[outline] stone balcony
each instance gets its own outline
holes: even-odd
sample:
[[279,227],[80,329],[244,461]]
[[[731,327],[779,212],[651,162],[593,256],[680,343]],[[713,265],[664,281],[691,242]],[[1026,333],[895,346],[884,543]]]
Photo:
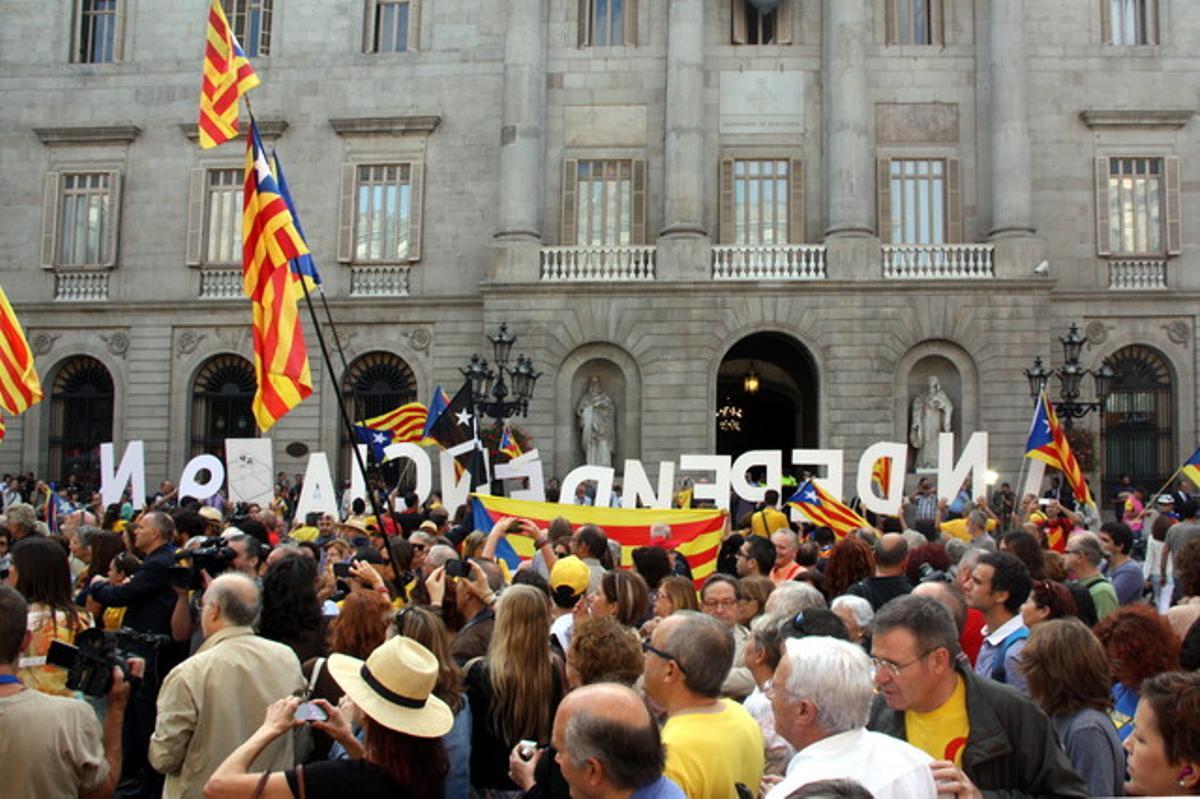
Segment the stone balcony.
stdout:
[[760,246],[738,245],[718,245],[712,247],[712,279],[717,280],[740,281],[781,280],[822,280],[826,278],[824,245],[803,244],[799,245],[766,245]]
[[887,279],[910,280],[957,280],[990,279],[994,277],[993,262],[994,245],[987,243],[953,243],[955,244],[903,245],[882,245],[883,278]]
[[652,246],[549,246],[540,248],[540,280],[546,282],[645,282],[654,280],[656,268],[656,248]]
[[1167,288],[1167,261],[1163,259],[1134,259],[1112,260],[1108,262],[1109,278],[1109,288],[1115,290],[1131,291],[1146,290],[1161,290]]
[[109,295],[109,273],[106,269],[97,271],[67,271],[57,272],[54,277],[54,302],[83,302],[106,301]]

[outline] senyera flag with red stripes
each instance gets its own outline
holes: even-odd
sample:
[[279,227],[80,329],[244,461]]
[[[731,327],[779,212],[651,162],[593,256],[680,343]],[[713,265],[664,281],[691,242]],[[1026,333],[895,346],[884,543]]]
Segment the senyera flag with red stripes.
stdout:
[[[715,571],[727,512],[719,509],[631,509],[585,506],[518,500],[479,494],[471,494],[474,529],[489,531],[500,518],[508,516],[529,519],[545,530],[556,517],[564,517],[574,530],[588,523],[599,527],[609,539],[620,543],[622,550],[621,567],[631,566],[633,550],[651,544],[650,527],[660,521],[670,526],[672,535],[667,540],[658,539],[652,543],[684,554],[697,585]],[[511,535],[501,540],[495,554],[513,568],[534,556],[534,542],[525,536]]]

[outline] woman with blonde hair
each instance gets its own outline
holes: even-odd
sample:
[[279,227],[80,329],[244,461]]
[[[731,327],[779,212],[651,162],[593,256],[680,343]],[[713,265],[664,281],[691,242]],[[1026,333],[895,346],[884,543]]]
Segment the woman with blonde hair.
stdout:
[[644,619],[649,601],[649,588],[644,579],[636,572],[626,571],[607,571],[602,577],[599,591],[594,594],[591,600],[590,611],[592,616],[611,616],[624,626],[634,631]]
[[675,575],[664,578],[659,585],[652,605],[653,617],[641,626],[640,635],[648,640],[659,622],[679,610],[699,611],[699,599],[692,580],[683,576]]
[[1052,720],[1061,743],[1076,772],[1086,778],[1090,796],[1122,796],[1125,771],[1125,756],[1114,725],[1108,714],[1110,703],[1110,664],[1103,645],[1085,624],[1076,617],[1063,617],[1039,622],[1032,629],[1022,654],[1020,667],[1027,679],[1030,695]]
[[471,761],[471,781],[475,794],[482,797],[514,797],[522,793],[508,775],[508,755],[519,741],[532,740],[544,745],[549,742],[552,721],[563,693],[562,664],[551,654],[549,642],[549,613],[544,594],[533,586],[513,585],[505,591],[496,605],[496,621],[487,656],[468,663],[466,683],[472,718]]

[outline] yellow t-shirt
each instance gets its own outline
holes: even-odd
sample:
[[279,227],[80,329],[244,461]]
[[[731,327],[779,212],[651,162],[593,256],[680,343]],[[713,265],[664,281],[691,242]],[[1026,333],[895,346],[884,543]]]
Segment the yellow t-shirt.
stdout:
[[789,528],[787,516],[775,508],[768,507],[756,512],[751,516],[751,532],[756,535],[769,538],[772,533],[778,530]]
[[946,703],[932,711],[924,713],[905,711],[905,731],[908,742],[937,760],[949,760],[962,768],[962,757],[970,730],[966,704],[965,681],[958,675],[955,690]]
[[[971,538],[966,528],[967,522],[965,518],[958,518],[945,521],[941,523],[940,527],[941,531],[960,540],[969,542]],[[996,527],[996,520],[989,518],[987,521],[986,528],[988,532],[994,531]]]
[[743,706],[728,699],[720,699],[720,710],[713,712],[686,712],[668,719],[662,730],[662,741],[666,745],[667,757],[664,774],[675,782],[690,799],[736,799],[735,782],[746,786],[753,795],[757,794],[764,767],[764,743],[759,725]]

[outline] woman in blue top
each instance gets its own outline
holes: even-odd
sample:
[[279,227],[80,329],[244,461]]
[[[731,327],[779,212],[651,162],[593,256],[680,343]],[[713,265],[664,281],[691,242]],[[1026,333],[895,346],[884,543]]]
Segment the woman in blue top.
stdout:
[[1159,674],[1178,669],[1179,639],[1170,626],[1154,609],[1144,605],[1124,606],[1108,615],[1095,626],[1094,631],[1104,647],[1109,660],[1114,684],[1112,688],[1113,707],[1110,713],[1122,742],[1130,735],[1142,682]]

